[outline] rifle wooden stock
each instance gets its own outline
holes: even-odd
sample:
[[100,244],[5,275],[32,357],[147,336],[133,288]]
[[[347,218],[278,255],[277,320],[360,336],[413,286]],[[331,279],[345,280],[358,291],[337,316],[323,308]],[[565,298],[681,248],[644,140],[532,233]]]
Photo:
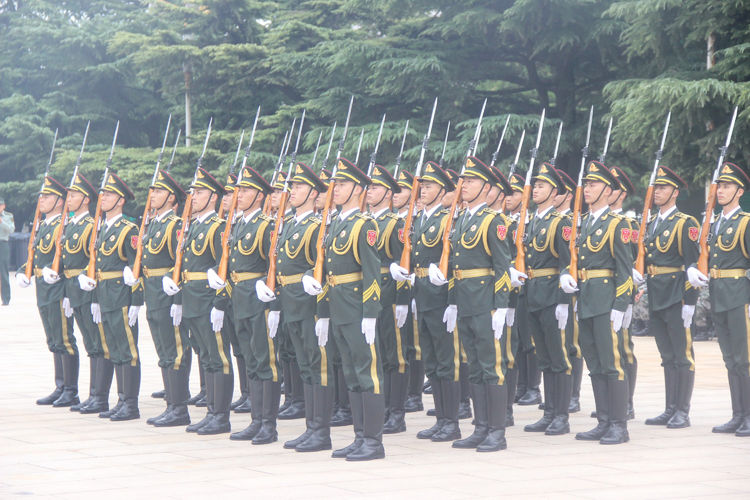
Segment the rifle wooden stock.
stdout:
[[360,196],[359,203],[360,211],[364,213],[366,208],[367,203],[366,202],[367,188],[364,188]]
[[60,262],[62,251],[62,238],[67,220],[67,210],[63,210],[61,214],[61,221],[60,228],[55,239],[55,254],[50,268],[56,273],[59,273]]
[[579,184],[576,188],[574,200],[574,206],[572,214],[571,234],[569,243],[570,255],[570,262],[568,270],[569,274],[577,281],[578,269],[578,257],[577,253],[576,242],[578,235],[578,223],[581,216],[582,206],[582,188]]
[[697,269],[705,275],[708,275],[708,262],[709,258],[708,237],[710,231],[711,221],[716,201],[717,183],[712,183],[709,188],[709,192],[705,209],[705,215],[701,229],[701,233],[699,241],[699,255],[697,263]]
[[523,273],[526,273],[524,237],[531,191],[531,185],[525,185],[523,191],[523,195],[516,234],[515,241],[516,250],[515,269]]
[[271,195],[267,196],[264,202],[263,208],[262,212],[266,215],[270,215],[272,209],[271,204]]
[[25,269],[25,275],[27,279],[30,279],[33,273],[33,262],[35,251],[35,243],[36,235],[40,221],[41,213],[40,214],[39,200],[37,200],[34,219],[31,231],[28,247],[28,254]]
[[143,254],[143,240],[146,230],[147,222],[151,208],[151,198],[152,188],[149,189],[141,222],[139,229],[138,239],[135,258],[132,270],[134,276],[136,280],[140,277],[140,273]]
[[94,215],[94,223],[89,242],[89,261],[86,274],[91,280],[95,279],[96,271],[96,249],[97,237],[99,232],[101,215],[102,217],[101,194],[97,199],[96,207]]
[[[274,290],[276,282],[276,266],[277,248],[279,236],[283,223],[283,215],[281,218],[277,217],[276,224],[272,233],[270,242],[269,263],[266,284],[271,290]],[[282,192],[279,207],[279,214],[285,214],[289,195],[287,191]]]
[[[220,278],[225,281],[227,276],[230,248],[230,237],[233,224],[237,207],[239,188],[235,188],[232,193],[232,197],[228,213],[231,214],[227,219],[221,242],[222,248],[222,254],[217,273]],[[218,217],[222,218],[221,215]]]
[[186,232],[189,228],[190,219],[192,214],[192,192],[189,192],[186,198],[182,216],[182,228],[180,232],[175,250],[175,264],[173,269],[172,278],[175,283],[179,283],[180,279],[183,256],[184,251],[183,251]]
[[443,247],[439,264],[439,268],[445,278],[448,279],[448,269],[449,263],[451,242],[450,242],[453,223],[456,216],[456,211],[459,204],[462,201],[461,196],[463,181],[463,177],[460,177],[455,187],[455,195],[449,211],[449,216],[446,223],[442,237]]
[[409,271],[411,271],[410,267],[411,265],[410,261],[412,248],[412,241],[411,236],[413,224],[414,211],[417,197],[419,196],[419,179],[415,177],[412,184],[411,192],[408,207],[408,211],[406,216],[403,230],[404,238],[404,244],[400,261],[400,266]]
[[644,239],[647,228],[648,221],[653,201],[653,193],[654,189],[653,185],[649,185],[645,197],[641,221],[641,229],[639,232],[637,243],[637,256],[633,267],[643,276],[645,265],[645,250]]
[[324,242],[327,222],[329,217],[331,204],[332,204],[333,192],[335,181],[331,178],[328,188],[323,209],[321,213],[321,222],[316,243],[316,261],[313,270],[313,278],[322,285],[323,275],[323,266],[325,257]]

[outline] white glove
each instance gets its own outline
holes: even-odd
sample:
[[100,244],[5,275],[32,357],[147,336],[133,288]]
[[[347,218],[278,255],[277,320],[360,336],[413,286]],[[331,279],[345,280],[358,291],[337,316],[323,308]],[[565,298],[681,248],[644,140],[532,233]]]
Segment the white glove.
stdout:
[[302,278],[303,287],[306,293],[310,295],[315,296],[319,295],[322,291],[322,287],[320,283],[315,279],[311,276],[305,274]]
[[623,325],[622,325],[624,329],[628,329],[629,328],[632,321],[633,309],[633,305],[631,304],[632,305],[628,305],[624,314],[623,321]]
[[178,285],[174,282],[170,276],[165,275],[162,280],[162,286],[163,290],[168,296],[172,296],[179,293],[180,289]]
[[564,292],[570,294],[575,293],[578,289],[576,280],[568,273],[563,273],[565,274],[561,274],[559,280],[560,286]]
[[510,267],[509,270],[510,278],[512,287],[517,288],[521,287],[523,284],[523,280],[528,278],[528,275],[518,270],[514,267]]
[[270,302],[276,299],[276,296],[273,290],[269,288],[265,282],[261,279],[256,281],[255,289],[258,299],[265,303]]
[[411,308],[414,319],[416,319],[417,311],[416,300],[414,299],[412,299],[411,304]]
[[634,283],[638,286],[643,285],[641,284],[645,283],[645,279],[641,273],[639,272],[634,268],[632,270],[632,276]]
[[26,288],[31,285],[30,284],[30,280],[26,277],[24,273],[18,272],[15,275],[16,284],[21,288]]
[[125,266],[123,270],[123,280],[126,285],[131,287],[136,285],[139,280],[135,278],[132,270],[129,266]]
[[454,304],[448,306],[445,310],[443,317],[443,321],[446,325],[447,332],[452,334],[456,328],[457,316],[457,306]]
[[683,324],[685,328],[690,328],[694,314],[695,310],[695,305],[682,305],[682,314]]
[[207,276],[208,282],[210,287],[215,290],[219,290],[223,289],[226,285],[226,281],[221,279],[217,273],[210,267],[207,271]]
[[132,327],[137,321],[140,308],[140,306],[130,306],[128,312],[128,324]]
[[610,318],[612,325],[612,327],[615,332],[619,331],[622,327],[625,313],[621,311],[616,310],[612,310],[611,313]]
[[70,318],[74,314],[74,310],[73,309],[70,305],[70,301],[68,297],[64,297],[62,301],[62,305],[64,313],[66,318]]
[[320,318],[316,321],[315,328],[315,332],[318,339],[318,346],[323,347],[327,344],[329,328],[329,318]]
[[569,308],[567,304],[557,304],[555,311],[555,317],[558,323],[558,329],[562,330],[566,328],[568,317]]
[[173,326],[178,326],[181,324],[182,314],[182,305],[177,304],[173,304],[170,308],[170,315],[172,318]]
[[410,284],[411,287],[414,287],[416,275],[413,273],[409,275],[408,280]]
[[497,341],[502,337],[503,329],[506,319],[508,308],[499,308],[495,310],[492,316],[492,326],[494,333],[494,337]]
[[395,315],[396,325],[400,330],[405,324],[408,316],[409,306],[403,305],[395,305]]
[[84,273],[83,273],[78,276],[79,285],[82,290],[87,291],[91,291],[95,289],[97,285],[96,281],[90,278]]
[[516,310],[515,308],[508,308],[507,311],[506,315],[505,322],[508,327],[512,327],[514,323]]
[[365,337],[367,344],[371,345],[375,342],[376,328],[376,318],[362,318],[361,328],[362,332]]
[[100,305],[97,303],[91,303],[91,308],[92,318],[94,322],[94,323],[99,324],[102,322]]
[[213,332],[217,332],[221,331],[223,325],[224,315],[224,311],[219,310],[213,307],[210,312],[210,320],[212,324]]
[[432,284],[436,286],[443,286],[448,282],[443,274],[438,267],[433,263],[431,263],[428,269],[429,279]]
[[689,267],[687,270],[687,277],[690,284],[695,288],[701,288],[707,286],[709,281],[709,278],[698,270],[696,267]]
[[56,283],[60,281],[60,277],[58,273],[54,271],[50,268],[45,266],[42,270],[43,279],[46,283],[51,285]]
[[408,270],[402,267],[398,263],[394,262],[390,264],[390,272],[393,279],[399,282],[405,281],[405,280],[409,279],[409,274]]
[[269,311],[267,318],[268,335],[272,340],[276,336],[278,329],[280,318],[280,311]]

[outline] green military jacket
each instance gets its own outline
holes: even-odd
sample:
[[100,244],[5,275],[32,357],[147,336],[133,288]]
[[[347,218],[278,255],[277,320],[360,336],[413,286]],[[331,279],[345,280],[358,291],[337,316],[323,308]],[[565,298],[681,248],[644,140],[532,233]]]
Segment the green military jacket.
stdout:
[[[283,317],[285,322],[295,322],[316,316],[317,299],[305,292],[302,284],[300,275],[310,270],[314,265],[317,258],[316,242],[321,221],[312,211],[297,221],[293,217],[286,220],[279,236],[276,269],[276,294],[278,299],[271,304],[272,309],[284,311]],[[289,278],[294,282],[282,286],[282,280],[286,280],[288,276],[300,278]]]
[[61,242],[62,258],[60,273],[65,275],[65,296],[69,299],[71,307],[76,308],[92,302],[94,295],[93,291],[85,291],[81,289],[77,278],[88,267],[89,259],[89,243],[94,224],[93,218],[88,214],[75,222],[70,218],[66,224]]
[[[607,208],[589,229],[590,214],[584,215],[577,243],[579,276],[575,277],[578,284],[578,318],[583,319],[607,313],[612,310],[625,311],[632,300],[633,283],[632,278],[632,250],[630,246],[630,225],[625,219],[613,213]],[[590,271],[609,271],[612,276],[602,277],[589,277],[584,274]]]
[[[378,232],[376,223],[372,218],[355,209],[342,220],[339,215],[332,219],[324,244],[325,250],[324,274],[326,282],[322,284],[323,290],[318,301],[318,317],[329,318],[335,324],[361,323],[362,318],[377,318],[381,308],[380,299],[381,264],[377,250]],[[348,281],[347,277],[353,281],[341,283],[337,281]],[[362,277],[354,280],[360,272]]]
[[209,286],[207,278],[185,280],[186,273],[206,273],[209,268],[215,268],[220,260],[222,251],[221,240],[221,234],[225,221],[212,212],[201,221],[193,220],[190,224],[184,239],[185,245],[183,253],[182,272],[182,301],[184,318],[193,318],[208,315],[217,300],[217,293]]
[[[750,232],[747,227],[750,222],[750,214],[737,210],[726,223],[720,217],[712,224],[710,238],[709,270],[713,275],[709,282],[709,287],[712,312],[717,313],[727,311],[750,303],[750,281],[744,276],[739,276],[742,272],[750,269]],[[714,275],[720,270],[733,270],[738,276],[718,278]]]
[[[686,278],[686,269],[697,261],[699,250],[697,243],[700,229],[696,218],[675,210],[663,221],[658,221],[658,212],[647,225],[643,243],[646,249],[645,262],[645,276],[647,280],[649,311],[663,310],[676,303],[682,302],[687,305],[696,305],[698,297],[698,290],[692,287]],[[681,269],[670,272],[659,268]]]
[[[508,270],[511,263],[511,254],[512,234],[509,230],[512,221],[502,213],[498,213],[485,206],[478,209],[473,215],[468,211],[460,214],[456,222],[455,230],[451,238],[451,258],[450,269],[452,273],[448,286],[450,291],[449,302],[457,305],[459,317],[488,313],[497,308],[509,308],[511,284]],[[481,276],[472,277],[471,273],[477,272],[481,274],[484,269],[488,273]]]
[[410,296],[407,290],[402,287],[399,291],[395,281],[390,274],[390,264],[399,261],[403,250],[404,234],[403,235],[404,221],[395,212],[386,211],[375,218],[378,229],[378,236],[377,249],[381,264],[381,306],[390,308],[393,304],[405,305],[409,303]]
[[[624,214],[620,208],[620,212],[612,212],[615,214],[620,216],[628,223],[630,231],[630,238],[629,245],[632,255],[632,262],[634,263],[638,253],[638,247],[637,243],[640,229],[640,225],[637,220]],[[634,285],[631,291],[631,299],[630,304],[632,305],[635,301],[635,297],[638,291],[636,286]]]
[[[556,304],[569,304],[569,297],[559,288],[559,271],[569,265],[570,259],[570,251],[569,244],[571,232],[570,218],[566,217],[551,208],[542,218],[533,215],[528,225],[524,241],[526,264],[530,276],[524,285],[529,311],[534,312]],[[533,277],[533,270],[557,270],[555,274]]]
[[[183,221],[171,210],[164,214],[161,219],[154,218],[149,222],[143,240],[142,271],[145,293],[145,301],[148,308],[154,310],[169,307],[174,303],[179,303],[180,299],[179,294],[171,297],[165,294],[162,286],[163,270],[168,270],[174,267],[175,253]],[[154,270],[155,276],[149,276],[149,270]]]
[[[41,271],[44,267],[48,267],[52,264],[55,255],[57,235],[61,229],[61,220],[60,216],[55,216],[49,221],[46,219],[40,223],[35,237],[33,265],[34,273],[36,276],[36,291],[37,305],[40,307],[62,300],[65,292],[65,285],[62,279],[56,283],[51,285],[45,282],[41,275]],[[61,272],[62,272],[63,265],[61,264]]]
[[[100,304],[102,312],[109,312],[133,305],[138,306],[143,305],[143,295],[142,286],[140,282],[132,287],[126,285],[122,277],[122,273],[125,266],[133,266],[138,238],[138,227],[133,223],[120,216],[109,228],[103,219],[96,242],[97,249],[96,258],[96,274],[97,286],[94,291],[94,301]],[[119,273],[119,276],[109,279],[102,279],[101,273]]]
[[427,217],[424,210],[415,215],[413,220],[412,247],[411,261],[415,272],[414,296],[418,312],[425,312],[437,309],[444,310],[448,302],[448,289],[444,286],[437,287],[431,283],[427,274],[430,263],[439,263],[442,253],[443,247],[442,243],[443,233],[448,221],[449,213],[447,209],[438,208]]

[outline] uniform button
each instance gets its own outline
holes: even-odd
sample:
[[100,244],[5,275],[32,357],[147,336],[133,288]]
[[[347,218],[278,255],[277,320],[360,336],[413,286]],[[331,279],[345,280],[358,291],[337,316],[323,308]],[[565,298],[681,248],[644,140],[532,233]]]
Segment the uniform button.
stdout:
[[581,256],[580,259],[583,260],[585,259],[585,256]]
[[358,291],[358,287],[355,287],[354,290],[356,293]]
[[278,263],[280,264],[282,262],[281,259],[278,259]]
[[653,255],[649,253],[648,256],[650,258],[654,257],[653,256]]
[[235,262],[235,258],[233,258],[232,257],[231,262]]
[[332,271],[329,271],[329,275],[332,275],[333,274]]
[[419,255],[419,254],[418,250],[416,253],[415,251],[415,255]]
[[458,256],[461,254],[458,252],[456,252],[455,255]]
[[606,279],[605,278],[603,282],[605,283],[608,283],[608,280]]
[[586,248],[586,244],[584,243],[582,246],[582,248]]
[[331,262],[331,258],[328,258],[327,261],[330,262]]
[[714,255],[713,253],[713,257],[717,257],[719,256],[715,253]]

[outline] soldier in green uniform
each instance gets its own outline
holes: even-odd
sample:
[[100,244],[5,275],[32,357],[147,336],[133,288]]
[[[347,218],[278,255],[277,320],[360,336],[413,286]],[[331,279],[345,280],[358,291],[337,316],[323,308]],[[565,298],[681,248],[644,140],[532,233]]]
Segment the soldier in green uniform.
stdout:
[[[451,331],[446,333],[443,317],[448,303],[448,287],[433,285],[429,278],[429,264],[439,261],[443,249],[442,238],[450,213],[441,205],[446,192],[453,191],[455,187],[447,172],[435,162],[428,161],[424,166],[420,180],[420,197],[423,208],[420,213],[414,216],[411,259],[415,276],[414,293],[420,345],[425,367],[425,372],[431,386],[435,403],[436,423],[431,427],[416,434],[419,439],[430,439],[436,442],[453,441],[461,437],[458,421],[458,409],[460,397],[459,371],[460,357],[460,338]],[[409,277],[408,270],[395,268],[393,274],[398,281],[406,281]]]
[[126,284],[134,281],[131,268],[134,262],[138,240],[138,227],[123,217],[123,208],[126,202],[135,199],[132,191],[115,173],[109,173],[100,194],[103,218],[96,239],[95,279],[91,279],[84,273],[78,275],[79,284],[84,291],[95,290],[92,305],[93,320],[101,325],[103,349],[114,365],[118,387],[119,400],[116,406],[98,415],[103,418],[109,418],[113,421],[122,421],[140,418],[138,403],[141,375],[140,357],[138,351],[138,314],[143,302],[143,290],[140,281],[133,285]]
[[339,158],[334,178],[333,203],[339,206],[339,212],[331,221],[325,241],[324,286],[317,282],[309,271],[303,278],[303,287],[307,293],[318,296],[318,317],[316,332],[320,344],[325,346],[330,327],[342,360],[342,366],[347,383],[354,424],[355,440],[348,446],[333,452],[333,458],[345,458],[349,461],[362,461],[384,458],[385,453],[382,441],[385,407],[380,349],[376,333],[376,322],[381,309],[380,300],[381,264],[377,250],[378,231],[375,220],[359,211],[359,200],[370,179],[355,165],[344,158]]
[[11,234],[15,231],[14,215],[6,209],[5,200],[0,195],[0,300],[3,306],[7,306],[10,302],[11,292],[9,277],[10,255],[9,239]]
[[[687,189],[687,184],[672,170],[664,166],[659,166],[654,182],[654,206],[658,207],[658,214],[653,217],[645,228],[644,243],[646,248],[645,263],[649,311],[649,332],[654,335],[661,356],[664,373],[666,406],[663,414],[645,420],[646,425],[665,425],[669,428],[684,428],[690,425],[689,412],[695,373],[695,364],[692,343],[691,325],[699,292],[686,281],[685,270],[698,260],[698,240],[700,228],[696,219],[679,211],[676,204],[681,188]],[[637,285],[643,284],[644,278],[634,269],[634,280]]]
[[[198,168],[192,186],[192,219],[184,231],[184,250],[180,282],[182,286],[182,325],[187,328],[194,344],[198,346],[198,362],[203,365],[206,383],[207,415],[199,422],[187,426],[185,431],[203,434],[217,434],[230,432],[229,411],[233,389],[233,378],[229,339],[222,334],[224,312],[216,308],[216,304],[223,298],[209,286],[208,270],[216,266],[220,260],[222,251],[221,238],[224,222],[215,212],[217,201],[224,192],[223,185],[204,169]],[[172,296],[180,293],[180,288],[168,273],[161,281],[166,294]]]
[[[61,223],[61,215],[65,205],[66,187],[53,178],[47,175],[39,197],[38,205],[40,213],[44,215],[44,220],[39,223],[34,242],[33,273],[35,279],[37,305],[44,329],[48,348],[53,353],[55,381],[55,390],[49,395],[36,401],[40,405],[70,406],[79,403],[77,382],[79,361],[78,351],[73,332],[73,317],[66,317],[63,305],[65,286],[59,275],[49,283],[44,279],[43,268],[50,265],[54,258],[57,235],[63,230]],[[24,274],[24,269],[20,269],[16,274],[16,282],[23,289],[31,284]]]
[[567,295],[559,289],[559,272],[570,263],[569,243],[571,231],[570,220],[554,210],[554,201],[558,192],[565,190],[565,186],[553,165],[543,162],[533,180],[532,200],[537,206],[536,213],[531,219],[525,236],[526,272],[523,298],[526,302],[525,309],[528,315],[528,322],[534,341],[539,366],[544,376],[544,413],[541,419],[524,427],[525,432],[543,432],[548,435],[561,435],[569,432],[568,413],[572,383],[571,376],[572,367],[569,361],[565,338],[570,301]]
[[621,331],[624,314],[631,301],[633,284],[632,275],[632,253],[630,247],[630,227],[627,221],[609,210],[608,199],[613,189],[619,188],[619,184],[608,168],[599,162],[593,161],[587,166],[583,196],[591,211],[583,218],[577,243],[578,255],[578,273],[576,277],[569,275],[567,267],[560,275],[560,287],[567,293],[578,293],[577,313],[580,331],[580,345],[590,373],[594,394],[598,424],[593,430],[576,434],[578,440],[597,440],[602,444],[620,444],[630,440],[627,429],[628,385],[619,347],[622,339]]
[[731,433],[743,437],[750,436],[750,345],[750,282],[747,278],[750,265],[750,232],[747,228],[750,223],[750,214],[742,211],[738,201],[750,186],[750,178],[744,169],[727,161],[721,168],[717,181],[716,203],[723,209],[712,225],[709,240],[709,276],[705,276],[693,264],[687,271],[689,282],[695,288],[709,287],[712,313],[721,351],[728,374],[732,411],[732,418],[726,423],[713,428],[714,433]]
[[224,300],[216,304],[217,309],[224,311],[233,311],[237,338],[245,362],[250,383],[251,413],[251,424],[244,430],[229,437],[234,440],[252,440],[252,444],[267,444],[277,440],[276,420],[278,415],[280,391],[280,367],[277,357],[278,343],[275,339],[279,324],[279,311],[269,312],[267,304],[259,299],[256,291],[257,285],[267,274],[273,219],[261,212],[265,199],[272,191],[270,184],[251,167],[246,167],[241,171],[237,186],[238,192],[237,208],[242,215],[232,233],[228,268],[229,274],[228,283],[222,280],[212,268],[208,272],[209,285],[218,290],[226,290],[231,297],[231,310]]
[[455,327],[468,356],[472,397],[475,407],[475,429],[471,436],[453,443],[455,448],[474,448],[481,453],[506,449],[505,428],[508,395],[505,380],[506,367],[501,339],[506,321],[511,286],[509,272],[511,256],[508,228],[511,222],[507,217],[488,208],[485,201],[492,184],[497,182],[490,168],[475,157],[468,157],[462,173],[463,180],[461,198],[467,206],[456,222],[456,227],[451,239],[450,284],[433,262],[429,268],[429,280],[438,287],[449,283],[449,304],[443,316],[447,331],[454,335]]

